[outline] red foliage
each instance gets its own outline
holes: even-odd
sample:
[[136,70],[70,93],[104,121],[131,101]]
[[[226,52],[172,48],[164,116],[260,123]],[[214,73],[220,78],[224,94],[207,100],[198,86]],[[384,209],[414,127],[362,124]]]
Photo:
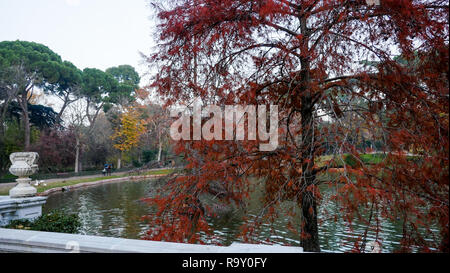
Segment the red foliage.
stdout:
[[[267,105],[278,104],[280,111],[280,145],[274,152],[259,152],[258,141],[184,141],[177,143],[177,151],[185,156],[189,163],[186,167],[187,174],[171,180],[163,193],[148,201],[158,207],[158,217],[149,217],[158,230],[149,234],[148,238],[175,241],[197,241],[199,231],[210,231],[205,218],[209,211],[199,201],[200,194],[212,191],[210,181],[219,181],[226,200],[240,204],[248,199],[252,184],[247,177],[256,177],[265,182],[265,219],[273,219],[278,205],[286,200],[294,201],[302,208],[301,241],[306,251],[319,251],[317,221],[317,207],[321,200],[319,184],[334,183],[339,190],[332,198],[340,202],[341,216],[351,224],[355,217],[378,229],[380,218],[399,219],[403,226],[402,251],[410,251],[412,246],[420,246],[422,251],[448,251],[449,178],[448,173],[449,130],[448,41],[448,8],[443,1],[412,1],[382,0],[380,6],[367,6],[365,1],[311,0],[269,0],[265,1],[221,0],[181,0],[166,8],[159,6],[159,51],[149,58],[149,63],[160,68],[152,84],[167,101],[167,105],[189,102],[193,96],[200,96],[205,102],[218,105],[241,104]],[[329,180],[319,179],[332,168],[333,160],[319,167],[320,156],[333,152],[337,157],[349,152],[359,158],[359,152],[350,136],[363,134],[362,129],[372,138],[383,140],[386,157],[381,163],[347,166]],[[434,234],[430,227],[435,223],[439,225],[440,239],[425,241],[420,230],[424,228],[430,234]],[[354,251],[361,251],[365,235],[361,235],[362,242],[356,242]],[[243,227],[244,237],[249,237],[255,228]],[[352,123],[358,118],[359,126],[355,129]],[[413,161],[404,151],[414,154]]]
[[57,130],[48,130],[42,132],[38,141],[32,145],[31,150],[36,152],[40,155],[39,164],[39,168],[44,171],[53,172],[64,171],[72,167],[75,160],[75,153],[74,153],[76,142],[74,132],[70,130],[63,131]]

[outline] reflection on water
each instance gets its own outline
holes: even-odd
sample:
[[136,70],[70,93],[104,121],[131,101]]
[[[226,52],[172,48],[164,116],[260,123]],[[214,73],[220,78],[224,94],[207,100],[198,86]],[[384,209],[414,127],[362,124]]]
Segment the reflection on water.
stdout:
[[[137,182],[135,181],[105,184],[93,187],[78,189],[67,192],[54,194],[49,197],[43,209],[44,213],[56,209],[65,209],[70,212],[78,214],[82,223],[81,234],[137,239],[144,235],[149,226],[141,220],[142,216],[153,213],[152,209],[140,200],[150,196],[151,191],[154,187],[155,180]],[[349,239],[355,238],[356,234],[362,234],[365,229],[364,225],[354,224],[352,233],[342,221],[334,221],[322,219],[323,221],[320,227],[320,241],[322,252],[339,252],[348,251],[352,248],[348,243]],[[269,237],[275,243],[300,246],[299,236],[287,229],[287,219],[280,216],[273,224],[263,224],[259,234],[255,236],[253,240],[264,242]],[[211,219],[210,223],[218,240],[213,242],[218,242],[224,245],[229,245],[234,241],[238,241],[237,237],[242,221],[242,215],[234,213],[229,216],[217,219]],[[402,232],[401,226],[388,221],[381,222],[382,231],[379,235],[382,242],[383,252],[392,252],[399,244]],[[249,215],[253,216],[261,209],[257,201],[248,208]],[[327,202],[326,208],[329,212],[338,210],[334,203]],[[368,241],[375,240],[375,234],[369,232]],[[287,207],[285,209],[292,209]]]
[[89,235],[98,235],[112,237],[119,237],[136,239],[143,235],[148,226],[141,221],[141,217],[150,212],[148,206],[140,201],[149,191],[151,183],[147,182],[130,182],[105,184],[93,187],[73,190],[68,192],[52,194],[48,199],[43,208],[44,213],[54,209],[65,209],[70,212],[77,213],[83,226],[79,233]]

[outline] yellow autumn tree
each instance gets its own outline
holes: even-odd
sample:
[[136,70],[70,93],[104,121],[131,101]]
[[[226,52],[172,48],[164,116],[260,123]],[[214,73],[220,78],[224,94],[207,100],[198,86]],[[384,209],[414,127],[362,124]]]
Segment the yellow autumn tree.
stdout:
[[[111,137],[115,143],[113,147],[120,151],[120,157],[121,157],[122,152],[126,152],[130,150],[138,145],[140,136],[144,133],[145,129],[145,124],[140,120],[138,111],[132,107],[128,107],[125,112],[121,114],[120,121],[120,125],[116,128],[114,133]],[[118,168],[122,167],[121,166],[121,158],[118,159]]]

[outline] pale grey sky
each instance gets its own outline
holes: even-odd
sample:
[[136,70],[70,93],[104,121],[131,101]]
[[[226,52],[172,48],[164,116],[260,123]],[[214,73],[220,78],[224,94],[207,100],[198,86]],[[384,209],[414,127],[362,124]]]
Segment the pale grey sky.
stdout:
[[[65,60],[72,61],[78,68],[83,69],[87,67],[105,70],[109,67],[125,64],[129,64],[135,67],[140,74],[147,69],[140,64],[142,60],[138,51],[149,54],[154,43],[151,36],[154,25],[150,19],[151,11],[147,4],[147,0],[0,0],[0,41],[9,40],[20,40],[31,41],[44,44],[61,56]],[[141,82],[141,86],[148,83]]]

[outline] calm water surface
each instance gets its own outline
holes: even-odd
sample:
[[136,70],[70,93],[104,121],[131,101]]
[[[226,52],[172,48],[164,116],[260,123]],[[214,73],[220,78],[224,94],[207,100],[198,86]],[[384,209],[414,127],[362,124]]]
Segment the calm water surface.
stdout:
[[[137,239],[144,235],[149,228],[148,224],[141,220],[142,216],[154,213],[152,209],[140,200],[150,195],[155,186],[155,180],[137,182],[133,181],[118,183],[105,184],[93,187],[83,188],[61,193],[52,194],[48,199],[43,209],[44,213],[56,209],[65,209],[70,212],[78,214],[82,224],[80,234]],[[341,252],[348,251],[352,247],[348,243],[356,234],[361,233],[365,230],[365,226],[356,224],[352,233],[341,221],[328,221],[322,218],[323,222],[320,228],[320,241],[322,252]],[[230,216],[219,219],[210,219],[209,223],[213,228],[218,242],[227,245],[240,240],[236,238],[242,221],[242,215],[234,213]],[[287,221],[281,217],[272,225],[263,225],[260,234],[254,237],[256,241],[264,241],[269,237],[278,244],[287,244],[299,247],[300,243],[298,236],[287,229]],[[383,231],[379,236],[383,243],[382,248],[383,252],[392,252],[399,244],[402,232],[401,226],[387,221],[382,223]],[[249,215],[260,210],[259,204],[251,204],[249,208]],[[336,209],[333,203],[328,202],[326,206],[327,211],[332,211]],[[368,240],[375,240],[374,234],[369,233]]]

